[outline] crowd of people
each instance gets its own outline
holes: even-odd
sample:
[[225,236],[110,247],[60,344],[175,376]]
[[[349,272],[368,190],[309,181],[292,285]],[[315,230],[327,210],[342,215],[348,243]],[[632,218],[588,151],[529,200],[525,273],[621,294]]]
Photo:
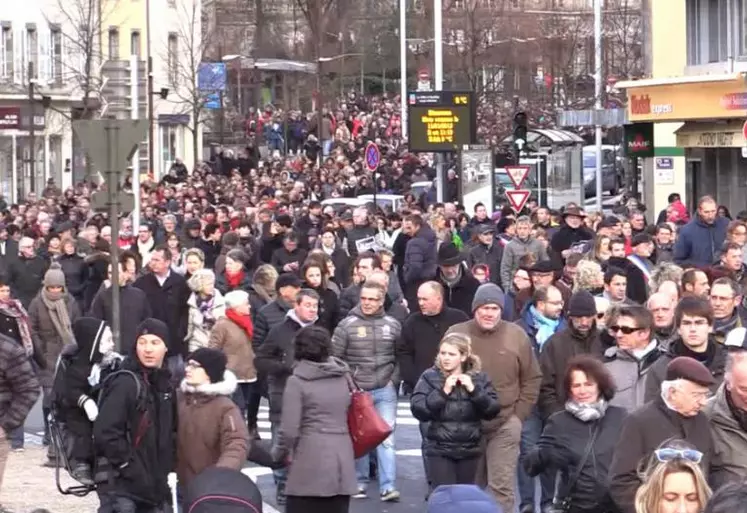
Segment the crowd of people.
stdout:
[[[719,497],[735,505],[747,473],[747,312],[744,302],[747,212],[731,217],[712,197],[700,198],[691,215],[677,194],[655,221],[633,200],[611,214],[590,213],[571,203],[558,212],[532,202],[524,212],[488,212],[482,203],[466,213],[453,190],[441,204],[428,192],[417,198],[408,185],[434,176],[428,160],[401,151],[395,107],[386,100],[355,98],[325,116],[320,138],[303,132],[289,155],[251,145],[237,154],[221,148],[213,161],[190,172],[178,161],[160,183],[143,183],[140,225],[123,215],[115,240],[105,214],[90,210],[91,183],[60,191],[51,182],[42,194],[4,207],[0,229],[0,477],[9,450],[23,451],[24,420],[41,394],[50,466],[64,466],[77,481],[98,493],[101,513],[157,512],[172,502],[168,474],[178,474],[178,502],[186,503],[214,466],[239,472],[250,458],[272,468],[277,490],[271,500],[289,513],[348,512],[351,500],[398,501],[396,416],[398,397],[409,395],[413,417],[419,420],[429,513],[447,513],[472,504],[476,511],[563,511],[573,513],[694,513],[724,510],[708,502]],[[369,455],[356,459],[347,425],[351,380],[370,395],[378,414],[394,431]],[[405,193],[406,203],[397,213],[370,206],[343,209],[321,206],[321,198],[362,195],[375,181],[378,189]],[[362,145],[373,138],[384,148],[385,163],[375,177],[363,170]],[[263,396],[268,400],[273,440],[260,440],[257,417]],[[110,251],[118,246],[119,313],[113,307]],[[63,424],[74,441],[61,449],[54,435]],[[117,338],[110,332],[115,313],[121,320]]]

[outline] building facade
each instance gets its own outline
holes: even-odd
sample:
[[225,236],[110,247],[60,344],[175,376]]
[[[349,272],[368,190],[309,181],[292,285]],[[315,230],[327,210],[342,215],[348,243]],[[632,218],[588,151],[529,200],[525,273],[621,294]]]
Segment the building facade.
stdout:
[[628,114],[630,122],[654,124],[654,156],[644,160],[644,177],[645,202],[656,212],[665,207],[668,194],[675,192],[682,194],[688,206],[694,205],[698,197],[709,194],[734,213],[745,209],[744,197],[747,192],[747,162],[741,153],[747,143],[742,131],[747,114],[747,51],[745,33],[743,4],[741,0],[658,0],[650,3],[652,74],[650,79],[619,83],[618,87],[626,90],[628,99]]

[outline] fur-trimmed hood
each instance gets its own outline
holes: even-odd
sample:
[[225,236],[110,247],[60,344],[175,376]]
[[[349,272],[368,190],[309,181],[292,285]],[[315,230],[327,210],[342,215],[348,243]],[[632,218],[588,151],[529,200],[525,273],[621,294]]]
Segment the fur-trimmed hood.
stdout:
[[198,394],[208,396],[231,396],[237,388],[237,379],[233,372],[226,370],[224,373],[222,381],[215,383],[207,383],[196,387],[187,384],[186,379],[181,382],[180,389],[182,393],[189,394]]

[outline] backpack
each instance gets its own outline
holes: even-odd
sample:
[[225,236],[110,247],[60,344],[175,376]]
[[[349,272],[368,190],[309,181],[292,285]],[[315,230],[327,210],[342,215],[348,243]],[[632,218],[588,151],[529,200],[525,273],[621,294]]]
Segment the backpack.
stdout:
[[183,513],[262,513],[262,496],[256,484],[248,477],[238,470],[218,467],[210,467],[196,476],[185,490]]

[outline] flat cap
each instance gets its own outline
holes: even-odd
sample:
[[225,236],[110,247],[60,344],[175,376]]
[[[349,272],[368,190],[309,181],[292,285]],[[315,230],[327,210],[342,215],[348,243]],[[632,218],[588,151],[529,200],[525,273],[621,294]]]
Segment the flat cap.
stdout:
[[666,372],[666,381],[672,381],[682,379],[695,383],[702,386],[708,387],[715,384],[716,382],[710,371],[706,366],[694,359],[689,357],[676,357],[667,365]]

